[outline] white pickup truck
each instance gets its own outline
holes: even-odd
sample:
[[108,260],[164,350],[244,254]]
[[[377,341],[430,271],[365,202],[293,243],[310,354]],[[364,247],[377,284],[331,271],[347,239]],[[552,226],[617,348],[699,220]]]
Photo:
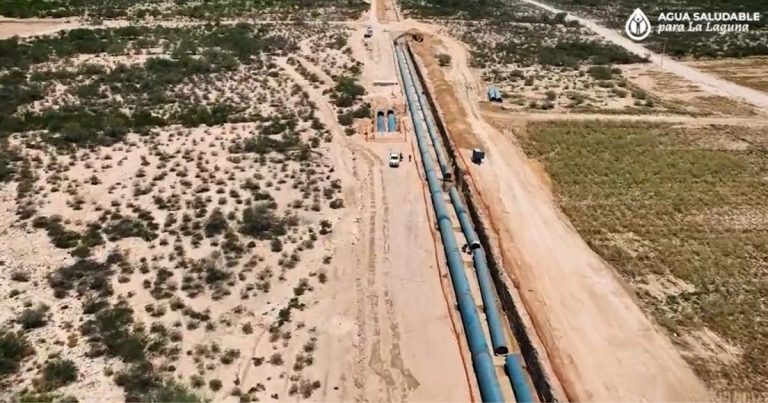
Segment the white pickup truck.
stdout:
[[399,153],[390,152],[389,155],[389,159],[388,161],[389,167],[399,167],[400,163],[400,157]]

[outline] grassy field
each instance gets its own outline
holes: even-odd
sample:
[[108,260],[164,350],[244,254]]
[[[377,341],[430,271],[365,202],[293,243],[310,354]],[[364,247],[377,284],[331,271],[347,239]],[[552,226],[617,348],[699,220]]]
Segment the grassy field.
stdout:
[[608,124],[566,122],[533,124],[521,141],[529,156],[542,162],[551,177],[554,189],[562,208],[591,247],[613,265],[632,287],[645,307],[670,334],[699,375],[717,392],[733,390],[768,392],[768,340],[767,311],[768,284],[765,280],[768,267],[768,182],[768,130],[737,128],[679,129],[633,123]]
[[764,80],[768,72],[768,57],[752,57],[754,58],[734,59],[727,59],[700,61],[690,62],[689,64],[698,69],[724,78],[735,83],[761,91],[768,92],[768,80]]

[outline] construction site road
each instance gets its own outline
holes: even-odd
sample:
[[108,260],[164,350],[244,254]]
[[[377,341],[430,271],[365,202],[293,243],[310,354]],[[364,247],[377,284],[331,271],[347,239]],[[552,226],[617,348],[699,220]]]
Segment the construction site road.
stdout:
[[[503,266],[515,283],[536,330],[544,344],[555,372],[569,400],[592,401],[708,401],[708,392],[664,333],[644,314],[615,271],[590,248],[559,209],[542,173],[527,157],[511,135],[500,132],[484,120],[479,105],[484,93],[484,85],[475,72],[469,68],[467,49],[465,45],[447,36],[434,36],[412,45],[425,67],[431,92],[436,98],[449,133],[458,147],[459,154],[466,155],[474,145],[486,150],[487,158],[481,165],[465,164],[471,181],[487,210],[490,223],[499,240]],[[436,50],[453,55],[452,65],[447,68],[440,68],[434,58]]]

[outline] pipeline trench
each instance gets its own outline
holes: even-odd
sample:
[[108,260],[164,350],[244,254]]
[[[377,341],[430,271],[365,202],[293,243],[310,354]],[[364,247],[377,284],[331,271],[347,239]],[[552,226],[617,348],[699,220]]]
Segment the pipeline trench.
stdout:
[[[407,44],[403,39],[395,42],[395,58],[413,129],[431,201],[462,325],[464,337],[470,353],[472,369],[482,401],[513,401],[524,402],[554,399],[542,375],[536,354],[532,348],[522,348],[518,342],[521,338],[523,347],[530,347],[515,310],[504,283],[500,282],[493,255],[489,252],[487,238],[482,227],[476,230],[477,214],[470,204],[468,209],[462,197],[469,190],[453,179],[462,177],[462,173],[454,162],[453,150],[444,148],[445,133],[432,104]],[[497,288],[500,284],[503,291],[497,297]]]

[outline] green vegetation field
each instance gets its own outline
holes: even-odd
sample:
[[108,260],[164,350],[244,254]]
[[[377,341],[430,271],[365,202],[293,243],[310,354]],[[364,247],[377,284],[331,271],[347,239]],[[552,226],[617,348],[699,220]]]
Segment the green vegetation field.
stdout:
[[[530,127],[522,142],[527,153],[545,165],[562,208],[591,247],[618,270],[637,293],[643,304],[670,333],[700,376],[716,390],[768,391],[768,333],[767,318],[768,284],[765,277],[768,266],[768,154],[768,131],[742,128],[680,129],[631,123],[611,124],[566,122],[537,124]],[[723,343],[703,344],[701,335],[708,334],[705,329],[713,331]]]

